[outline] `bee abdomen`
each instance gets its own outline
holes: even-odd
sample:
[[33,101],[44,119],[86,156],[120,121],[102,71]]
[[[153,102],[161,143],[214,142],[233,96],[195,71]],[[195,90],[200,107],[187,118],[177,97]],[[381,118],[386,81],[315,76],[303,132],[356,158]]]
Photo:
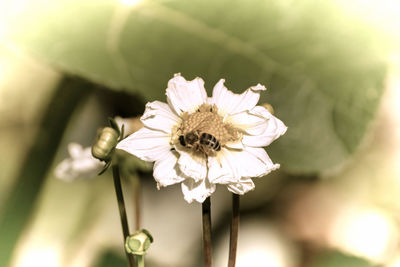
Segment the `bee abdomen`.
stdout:
[[218,151],[221,149],[219,141],[212,135],[207,133],[203,133],[200,138],[200,144],[210,148],[216,151]]

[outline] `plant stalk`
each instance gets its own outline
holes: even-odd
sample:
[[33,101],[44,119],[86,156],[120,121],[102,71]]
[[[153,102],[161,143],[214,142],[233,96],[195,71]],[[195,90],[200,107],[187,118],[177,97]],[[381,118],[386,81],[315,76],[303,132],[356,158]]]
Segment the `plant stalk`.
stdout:
[[[125,204],[122,189],[120,176],[119,172],[119,168],[117,164],[113,164],[112,166],[113,174],[114,185],[117,199],[120,217],[123,234],[123,243],[124,245],[126,240],[129,235],[129,227],[127,219]],[[129,267],[134,267],[134,260],[133,255],[125,251],[129,263]]]
[[140,176],[139,178],[138,174],[134,174],[132,178],[133,196],[134,207],[135,213],[135,229],[136,231],[141,229],[141,189]]
[[230,235],[229,252],[228,267],[235,267],[236,262],[237,246],[238,241],[239,219],[239,212],[240,200],[240,196],[237,194],[232,193],[232,218],[231,222]]
[[211,229],[211,204],[210,197],[207,197],[205,201],[202,204],[202,213],[203,235],[203,251],[204,257],[205,267],[212,267],[212,250]]
[[145,267],[144,259],[144,255],[136,255],[137,265],[137,267]]

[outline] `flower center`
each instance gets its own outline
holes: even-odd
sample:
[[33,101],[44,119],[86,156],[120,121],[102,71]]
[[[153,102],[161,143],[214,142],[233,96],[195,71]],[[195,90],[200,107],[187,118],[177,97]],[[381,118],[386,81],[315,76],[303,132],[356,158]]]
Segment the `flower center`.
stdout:
[[216,105],[202,104],[197,110],[196,112],[190,114],[184,113],[181,115],[182,119],[182,123],[176,131],[177,136],[175,144],[179,143],[181,145],[194,151],[204,152],[207,155],[214,154],[219,151],[220,151],[222,146],[229,142],[235,142],[240,140],[241,136],[240,132],[230,124],[224,122],[224,118],[218,114],[218,109]]

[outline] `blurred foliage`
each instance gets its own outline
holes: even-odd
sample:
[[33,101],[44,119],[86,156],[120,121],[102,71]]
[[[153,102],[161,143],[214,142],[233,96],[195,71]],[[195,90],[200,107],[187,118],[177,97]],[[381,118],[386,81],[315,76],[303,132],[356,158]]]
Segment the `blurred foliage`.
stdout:
[[326,252],[316,257],[310,267],[378,267],[378,265],[375,265],[363,259],[348,255],[340,253],[335,251],[330,251],[332,252]]
[[18,174],[16,175],[13,187],[7,197],[4,207],[0,216],[0,235],[3,239],[0,243],[0,265],[5,266],[9,259],[21,232],[28,223],[33,211],[33,208],[38,197],[42,186],[64,132],[75,107],[89,94],[89,84],[85,81],[79,80],[72,78],[66,78],[61,81],[48,106],[44,111],[44,115],[39,123],[40,127],[36,135],[33,143],[23,162]]
[[228,89],[239,92],[259,82],[270,88],[262,97],[261,102],[270,102],[278,115],[289,127],[287,134],[268,149],[274,161],[281,163],[283,170],[294,173],[316,173],[336,166],[344,161],[358,146],[376,110],[382,92],[385,69],[378,41],[368,28],[355,19],[347,16],[330,1],[305,0],[301,1],[280,0],[214,1],[143,0],[131,7],[114,0],[56,1],[33,0],[28,3],[24,11],[11,19],[15,22],[8,37],[41,58],[65,71],[76,74],[111,88],[141,95],[146,100],[165,100],[164,94],[168,79],[178,72],[188,79],[200,76],[205,80],[209,91],[217,80],[226,77]]
[[92,266],[101,267],[109,267],[126,266],[127,264],[125,257],[121,257],[121,255],[117,255],[115,252],[111,251],[106,251],[101,257],[98,262],[94,265]]

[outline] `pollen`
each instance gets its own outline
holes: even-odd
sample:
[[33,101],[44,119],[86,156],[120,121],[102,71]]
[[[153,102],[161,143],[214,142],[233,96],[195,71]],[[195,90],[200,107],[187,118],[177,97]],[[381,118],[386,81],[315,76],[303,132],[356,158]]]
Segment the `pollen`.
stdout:
[[186,113],[182,114],[183,121],[179,129],[180,135],[185,135],[188,133],[193,132],[199,135],[203,133],[210,134],[216,138],[222,146],[227,143],[237,141],[240,139],[241,135],[238,130],[234,128],[231,124],[224,123],[222,116],[218,114],[218,109],[216,105],[202,104],[196,111],[190,114]]

